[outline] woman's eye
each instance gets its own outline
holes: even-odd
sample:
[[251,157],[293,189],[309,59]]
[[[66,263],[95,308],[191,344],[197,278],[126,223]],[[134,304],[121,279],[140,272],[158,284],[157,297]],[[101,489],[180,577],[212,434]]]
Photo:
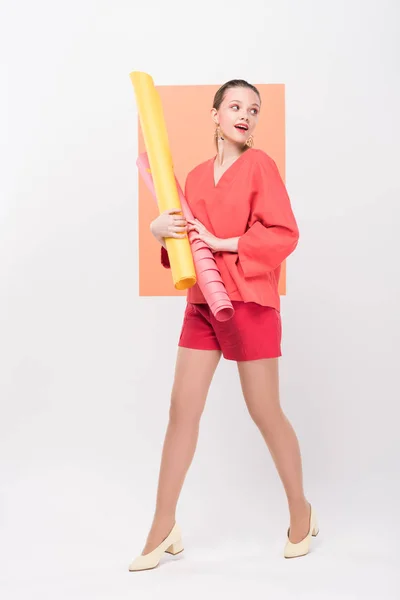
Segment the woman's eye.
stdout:
[[[253,114],[256,115],[258,114],[258,109],[254,109],[256,108],[250,110],[253,111]],[[232,105],[231,107],[232,109],[239,108],[239,105]]]

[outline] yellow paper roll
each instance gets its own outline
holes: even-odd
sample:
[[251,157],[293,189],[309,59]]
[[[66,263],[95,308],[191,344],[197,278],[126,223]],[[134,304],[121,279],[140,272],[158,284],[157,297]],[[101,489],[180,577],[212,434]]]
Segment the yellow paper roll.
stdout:
[[[146,73],[134,71],[129,74],[134,88],[141,127],[150,165],[159,209],[160,213],[173,208],[181,208],[176,182],[160,96],[155,88],[152,77]],[[188,236],[182,239],[166,238],[166,242],[171,268],[175,289],[182,290],[192,287],[196,282],[196,274]]]

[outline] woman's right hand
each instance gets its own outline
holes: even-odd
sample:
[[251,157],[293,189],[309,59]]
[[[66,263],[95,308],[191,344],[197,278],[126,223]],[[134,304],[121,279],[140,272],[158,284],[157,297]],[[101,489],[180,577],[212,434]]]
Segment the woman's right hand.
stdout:
[[152,235],[159,240],[163,238],[174,238],[181,239],[187,236],[187,222],[182,214],[182,210],[178,208],[174,209],[169,209],[160,214],[155,220],[151,222],[150,228]]

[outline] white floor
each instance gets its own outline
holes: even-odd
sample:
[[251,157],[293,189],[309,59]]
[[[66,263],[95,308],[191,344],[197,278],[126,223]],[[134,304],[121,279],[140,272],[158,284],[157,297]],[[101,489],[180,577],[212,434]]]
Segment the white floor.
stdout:
[[58,546],[51,547],[45,534],[42,538],[24,540],[23,531],[13,536],[11,530],[2,538],[0,596],[4,600],[119,600],[136,598],[142,600],[193,598],[230,599],[256,598],[285,599],[352,600],[356,599],[393,600],[400,598],[399,569],[395,531],[388,514],[376,512],[376,521],[369,524],[370,534],[365,529],[363,511],[350,513],[331,513],[320,506],[320,532],[317,538],[313,538],[312,550],[308,556],[286,561],[282,556],[284,537],[280,522],[264,517],[257,530],[257,514],[250,514],[247,520],[241,515],[235,531],[230,532],[224,520],[220,529],[214,524],[209,533],[205,524],[185,522],[184,551],[175,557],[166,554],[156,569],[134,573],[128,572],[128,564],[135,555],[131,545],[140,549],[142,541],[125,539],[119,544],[112,538],[107,540],[100,526],[96,537],[88,535],[81,529],[81,539],[72,540],[73,527],[70,540],[66,535]]
[[[369,440],[363,445],[360,432],[344,418],[340,432],[324,423],[304,431],[304,421],[297,426],[303,454],[306,493],[316,510],[320,531],[308,556],[287,560],[282,555],[288,523],[286,498],[275,468],[263,441],[239,402],[231,407],[228,426],[216,410],[223,402],[211,404],[204,420],[194,462],[189,470],[178,505],[177,518],[183,534],[184,551],[175,557],[167,554],[156,569],[130,574],[128,564],[143,548],[153,514],[164,425],[163,414],[156,422],[151,437],[132,436],[129,415],[117,407],[85,413],[84,409],[56,407],[33,419],[25,409],[11,433],[0,438],[0,600],[156,600],[160,599],[271,600],[400,600],[399,519],[400,493],[396,444],[398,438],[389,431],[386,445],[363,426],[360,430]],[[232,426],[232,416],[243,420]],[[18,405],[9,404],[17,416]]]

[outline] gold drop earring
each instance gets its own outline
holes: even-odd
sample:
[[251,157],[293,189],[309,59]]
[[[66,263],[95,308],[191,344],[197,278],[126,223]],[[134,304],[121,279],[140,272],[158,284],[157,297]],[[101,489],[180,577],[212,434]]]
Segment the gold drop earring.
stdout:
[[218,143],[221,139],[221,141],[224,141],[224,139],[222,131],[219,124],[217,124],[217,126],[215,130],[215,139]]
[[215,139],[217,143],[219,162],[220,166],[222,164],[224,151],[224,139],[222,131],[219,124],[217,124],[217,126],[215,130]]
[[247,140],[246,139],[245,146],[249,146],[247,147],[252,148],[254,145],[254,139],[252,135],[251,134]]

